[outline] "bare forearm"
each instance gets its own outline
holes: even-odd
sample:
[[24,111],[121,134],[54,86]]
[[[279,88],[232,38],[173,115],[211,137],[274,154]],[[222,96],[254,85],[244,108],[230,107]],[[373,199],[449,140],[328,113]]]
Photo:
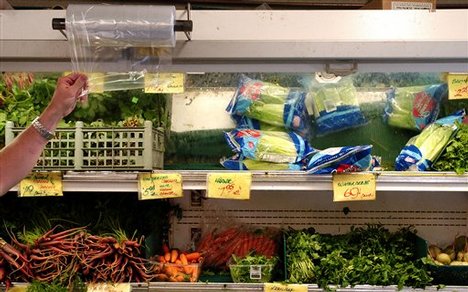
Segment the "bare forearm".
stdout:
[[75,73],[64,77],[59,78],[55,92],[50,103],[39,118],[39,122],[42,126],[36,124],[37,128],[30,126],[22,133],[9,145],[0,151],[0,197],[4,194],[31,172],[41,154],[51,135],[49,132],[54,132],[61,119],[73,111],[76,105],[77,101],[83,102],[87,100],[87,96],[85,93],[87,90],[87,79],[85,75]]
[[[37,130],[34,127],[30,126],[13,140],[14,141],[0,151],[0,197],[15,185],[23,178],[28,175],[36,164],[45,146],[48,142],[45,138],[41,136]],[[55,112],[52,108],[47,108],[40,117],[39,119],[44,126],[52,131],[55,129],[61,118],[60,114]]]

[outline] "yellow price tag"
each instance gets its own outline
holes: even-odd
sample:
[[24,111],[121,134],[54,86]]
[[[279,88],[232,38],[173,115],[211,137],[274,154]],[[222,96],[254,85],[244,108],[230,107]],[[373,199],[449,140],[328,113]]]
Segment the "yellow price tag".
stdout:
[[362,174],[356,173],[352,174],[348,173],[349,174],[333,174],[333,202],[346,201],[355,201],[376,200],[376,178],[374,174]]
[[116,284],[106,283],[91,283],[87,285],[87,291],[90,292],[130,292],[131,290],[131,285],[128,283],[120,283]]
[[207,197],[211,198],[232,199],[246,200],[250,199],[250,191],[252,180],[252,174],[248,172],[241,172],[237,173],[209,173],[207,176]]
[[157,199],[174,198],[183,196],[182,181],[182,176],[177,173],[140,173],[138,182],[139,186],[139,200]]
[[21,181],[18,191],[19,193],[19,197],[29,197],[52,196],[63,196],[63,190],[61,173],[57,172],[35,172]]
[[146,73],[144,79],[145,93],[183,93],[184,91],[185,78],[185,74],[181,73]]
[[267,292],[307,292],[308,290],[308,286],[304,284],[291,284],[271,283],[265,283],[264,286],[264,291]]
[[450,73],[447,77],[448,88],[449,92],[449,99],[468,99],[468,73],[461,74],[455,73]]

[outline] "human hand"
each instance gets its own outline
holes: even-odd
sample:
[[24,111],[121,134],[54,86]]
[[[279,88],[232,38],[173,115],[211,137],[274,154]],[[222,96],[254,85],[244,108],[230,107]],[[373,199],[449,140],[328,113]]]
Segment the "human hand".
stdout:
[[65,117],[73,111],[75,107],[77,102],[83,102],[87,101],[87,92],[88,88],[87,79],[86,75],[78,73],[73,73],[58,79],[56,89],[49,105],[52,108],[59,114],[61,118]]

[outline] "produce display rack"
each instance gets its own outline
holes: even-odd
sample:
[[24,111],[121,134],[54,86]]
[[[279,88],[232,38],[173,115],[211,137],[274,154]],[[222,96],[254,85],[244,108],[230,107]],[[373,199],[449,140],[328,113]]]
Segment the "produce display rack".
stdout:
[[[152,282],[148,283],[131,283],[131,292],[177,292],[194,291],[201,292],[224,291],[237,292],[264,291],[264,284],[226,283],[204,283],[200,282],[196,283],[179,283],[157,282]],[[398,290],[396,286],[385,286],[387,287],[364,285],[358,285],[353,287],[341,288],[336,289],[337,292],[347,291],[351,292],[390,291],[394,292],[396,291],[422,291],[422,289],[417,289],[405,287],[400,290]],[[468,291],[468,288],[463,286],[447,286],[443,287],[435,286],[429,286],[423,291],[454,292],[464,292]],[[313,284],[308,284],[307,292],[326,291]],[[0,291],[5,291],[5,287],[0,285]]]
[[[468,174],[460,175],[448,172],[398,172],[388,171],[386,172],[373,172],[377,176],[376,185],[377,191],[400,191],[449,192],[468,192]],[[64,191],[97,192],[138,192],[138,172],[120,172],[104,171],[86,172],[68,171],[63,174],[63,183]],[[332,175],[312,175],[302,172],[272,171],[267,172],[261,171],[254,171],[251,189],[255,191],[278,191],[282,190],[297,191],[332,191]],[[173,171],[160,171],[170,173],[176,172],[182,174],[183,190],[206,190],[206,177],[209,172],[220,172],[218,171],[181,171],[175,170]],[[16,187],[11,191],[17,191]]]

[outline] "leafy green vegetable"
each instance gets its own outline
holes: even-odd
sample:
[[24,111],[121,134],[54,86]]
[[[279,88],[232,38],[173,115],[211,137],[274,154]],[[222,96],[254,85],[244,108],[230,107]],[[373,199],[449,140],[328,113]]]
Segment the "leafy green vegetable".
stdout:
[[232,262],[229,266],[232,279],[237,283],[245,283],[266,282],[270,282],[273,270],[278,261],[277,257],[268,258],[262,255],[250,254],[242,258],[232,255]]
[[415,145],[419,149],[422,154],[423,158],[421,159],[426,159],[430,161],[434,161],[445,147],[453,133],[456,128],[452,125],[442,125],[435,123],[428,125],[419,135],[412,138],[408,143]]
[[454,171],[459,174],[462,174],[468,171],[468,124],[459,124],[459,129],[456,135],[448,142],[447,146],[444,151],[440,157],[433,166],[434,170],[445,171]]
[[404,286],[423,287],[430,283],[431,279],[424,267],[423,263],[415,258],[416,249],[415,232],[410,228],[403,228],[393,234],[380,225],[369,225],[365,227],[352,228],[350,232],[344,235],[333,235],[310,234],[302,231],[290,233],[287,237],[286,242],[288,281],[295,283],[299,282],[316,283],[322,288],[331,289],[329,285],[337,285],[341,287],[365,284],[382,286],[395,285],[400,289]]

